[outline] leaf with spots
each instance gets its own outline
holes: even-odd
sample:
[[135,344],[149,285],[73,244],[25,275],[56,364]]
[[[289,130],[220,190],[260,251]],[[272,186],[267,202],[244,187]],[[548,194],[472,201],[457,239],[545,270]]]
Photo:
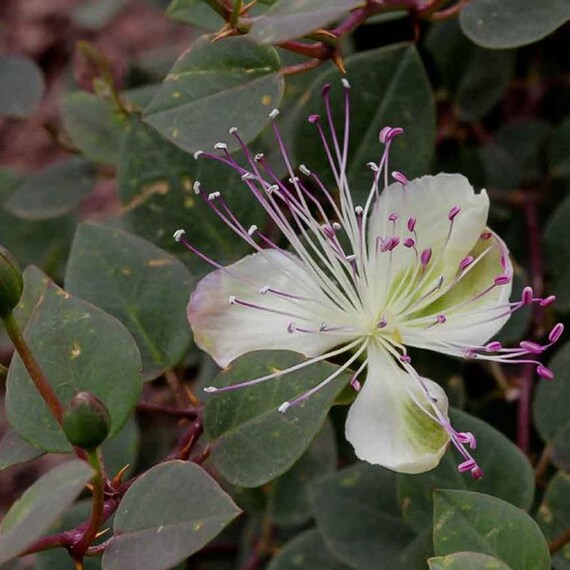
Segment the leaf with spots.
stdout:
[[135,339],[140,350],[145,378],[152,379],[177,364],[188,350],[191,340],[191,332],[186,316],[186,307],[193,282],[188,269],[176,258],[143,239],[116,229],[92,225],[81,225],[78,229],[73,242],[65,279],[66,288],[71,293],[101,308],[119,319],[129,330]]
[[123,570],[127,568],[143,568],[147,570],[167,570],[196,552],[220,533],[222,529],[240,513],[239,509],[213,479],[199,465],[178,461],[172,461],[157,465],[138,478],[123,498],[114,519],[114,539],[106,549],[103,558],[103,570]]
[[[24,333],[35,357],[54,390],[65,406],[78,391],[91,391],[103,401],[111,416],[111,436],[119,432],[127,420],[138,400],[142,385],[140,353],[130,333],[118,320],[96,307],[71,295],[50,282],[43,293],[29,321]],[[65,436],[37,391],[20,358],[17,354],[13,359],[8,374],[6,399],[7,415],[11,425],[19,435],[37,447],[52,452],[67,452],[72,449]]]
[[146,110],[144,120],[172,142],[184,150],[192,152],[202,149],[211,149],[217,141],[227,141],[230,150],[239,148],[238,142],[227,134],[230,127],[237,127],[244,141],[249,143],[269,122],[268,112],[274,107],[278,107],[282,97],[284,80],[278,73],[280,66],[278,54],[272,46],[261,46],[244,37],[233,37],[212,44],[211,37],[204,36],[194,43],[192,47],[180,56],[167,76],[161,88]]
[[127,212],[125,221],[133,231],[168,251],[173,252],[197,274],[203,274],[208,266],[195,255],[190,253],[173,240],[173,233],[180,228],[186,229],[188,240],[207,255],[221,263],[233,261],[244,254],[249,247],[230,230],[217,216],[202,197],[195,194],[193,187],[194,181],[201,181],[204,195],[214,191],[220,191],[222,198],[245,227],[256,224],[262,227],[264,218],[261,209],[238,175],[230,169],[212,160],[202,159],[196,161],[190,156],[163,138],[152,128],[137,120],[131,120],[121,149],[118,172],[119,194]]
[[[320,429],[334,400],[349,380],[349,373],[343,373],[301,404],[288,409],[286,413],[280,413],[277,408],[284,402],[308,390],[336,371],[338,366],[318,362],[305,369],[299,370],[251,387],[212,395],[207,400],[205,414],[205,430],[211,441],[213,461],[224,477],[233,484],[244,487],[256,487],[274,479],[289,469],[302,455]],[[279,351],[252,352],[236,360],[213,381],[214,386],[220,387],[259,377],[294,366],[303,361],[301,356],[291,352]]]
[[415,475],[398,474],[398,491],[400,506],[405,520],[419,532],[432,522],[433,513],[433,492],[437,489],[448,489],[471,490],[496,496],[522,509],[531,509],[535,487],[534,471],[526,456],[507,438],[488,424],[464,412],[451,409],[450,416],[452,424],[459,430],[473,433],[477,440],[477,449],[473,452],[485,474],[481,480],[475,480],[457,471],[457,457],[451,449],[436,468],[428,472]]
[[460,551],[471,551],[485,553],[500,559],[516,570],[550,570],[550,558],[547,544],[538,526],[528,515],[518,508],[497,498],[478,493],[464,491],[445,490],[434,492],[434,543],[436,555],[443,556]]

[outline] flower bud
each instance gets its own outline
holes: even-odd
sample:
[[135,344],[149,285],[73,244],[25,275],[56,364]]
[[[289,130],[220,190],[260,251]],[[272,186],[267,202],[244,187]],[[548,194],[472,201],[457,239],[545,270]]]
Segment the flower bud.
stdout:
[[18,303],[22,294],[23,286],[23,278],[18,264],[8,250],[0,246],[0,318],[8,316]]
[[111,422],[110,416],[104,404],[93,394],[89,392],[79,392],[71,400],[64,414],[62,426],[64,432],[68,440],[75,446],[88,450],[92,450],[98,447],[107,437],[109,433]]

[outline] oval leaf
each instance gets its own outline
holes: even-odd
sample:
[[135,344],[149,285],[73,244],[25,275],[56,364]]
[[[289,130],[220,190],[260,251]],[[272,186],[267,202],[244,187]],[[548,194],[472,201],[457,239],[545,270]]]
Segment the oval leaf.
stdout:
[[3,520],[0,532],[0,565],[22,553],[30,545],[43,535],[46,530],[55,522],[65,509],[70,506],[93,475],[93,471],[86,462],[79,460],[72,460],[57,467],[42,477],[32,485],[12,507]]
[[129,330],[140,348],[145,378],[152,379],[179,362],[187,351],[191,341],[191,332],[186,315],[186,307],[192,285],[192,277],[184,265],[174,257],[145,240],[119,230],[93,225],[80,225],[73,242],[65,279],[66,288],[71,293],[94,304],[119,319]]
[[96,172],[92,163],[79,158],[72,158],[41,170],[28,178],[22,183],[4,204],[5,209],[15,215],[28,220],[43,220],[60,216],[69,212],[76,208],[91,191],[95,183]]
[[359,570],[369,570],[377,567],[379,559],[386,568],[406,568],[405,561],[408,549],[412,548],[416,537],[412,529],[401,517],[396,495],[396,474],[383,468],[363,463],[357,464],[315,481],[310,487],[310,494],[318,527],[324,538],[327,546],[333,554],[352,568]]
[[562,122],[555,130],[551,139],[548,150],[548,163],[549,169],[552,175],[557,177],[570,176],[570,118]]
[[497,557],[518,570],[550,570],[550,558],[547,545],[537,524],[521,510],[499,499],[478,493],[463,491],[444,490],[434,492],[434,547],[437,555],[445,555],[460,551],[471,551],[484,553]]
[[8,429],[3,435],[0,441],[0,471],[1,471],[18,464],[33,460],[43,455],[43,451],[30,445],[24,440],[12,429]]
[[509,566],[500,560],[486,554],[471,552],[458,552],[447,556],[439,557],[435,557],[428,560],[430,570],[512,570]]
[[552,274],[552,291],[557,297],[556,310],[562,312],[570,312],[570,295],[567,294],[570,289],[570,265],[567,261],[570,255],[570,232],[567,231],[570,223],[570,196],[567,196],[554,212],[549,220],[544,234],[546,250],[548,261],[548,266]]
[[457,457],[451,449],[443,458],[439,465],[431,471],[417,475],[398,475],[398,495],[404,519],[419,532],[431,523],[433,515],[433,490],[441,489],[476,490],[480,492],[496,496],[522,509],[529,510],[532,505],[535,487],[535,480],[533,468],[524,454],[502,434],[484,422],[464,412],[452,409],[450,416],[452,423],[459,431],[471,431],[477,438],[477,448],[474,453],[485,474],[481,480],[475,480],[468,476],[457,471]]
[[4,115],[19,118],[26,117],[35,109],[43,94],[45,86],[42,72],[36,64],[28,58],[20,56],[0,57],[0,115]]
[[230,498],[208,474],[196,464],[179,461],[172,461],[155,466],[137,479],[124,496],[114,519],[114,538],[105,551],[103,562],[103,570],[124,570],[128,568],[143,568],[147,570],[166,570],[189,557],[218,535],[224,527],[236,517],[240,511]]
[[256,19],[248,35],[256,41],[263,43],[270,43],[275,44],[305,35],[319,28],[323,27],[349,12],[354,8],[362,4],[361,0],[329,0],[325,3],[320,0],[279,0],[262,16]]
[[472,0],[461,10],[459,19],[462,29],[467,36],[479,45],[493,49],[512,48],[529,44],[541,39],[553,31],[570,18],[570,4],[565,0],[542,0],[538,2],[531,0]]
[[[207,400],[205,414],[205,430],[211,441],[213,461],[224,477],[233,484],[244,487],[256,487],[274,479],[289,469],[308,447],[323,424],[332,404],[349,379],[348,373],[344,373],[299,405],[291,407],[286,413],[280,413],[277,408],[284,402],[310,389],[335,371],[339,367],[324,363],[317,363],[308,367],[251,387],[213,395]],[[303,361],[302,357],[292,352],[268,351],[251,353],[240,358],[233,363],[212,382],[215,386],[220,387],[259,377],[291,367]]]
[[267,569],[268,570],[348,570],[348,567],[334,557],[331,552],[327,549],[325,542],[317,529],[312,529],[303,532],[288,542],[272,560]]
[[[352,193],[358,203],[366,198],[372,184],[373,174],[367,165],[368,161],[377,161],[382,152],[378,137],[380,130],[388,125],[405,128],[405,135],[396,138],[391,146],[390,167],[401,171],[410,178],[424,174],[428,171],[433,152],[435,137],[435,118],[434,103],[430,85],[419,55],[413,46],[400,44],[355,55],[346,59],[347,77],[351,84],[350,99],[351,110],[348,167],[348,178]],[[302,104],[297,109],[297,123],[294,135],[296,157],[328,182],[332,183],[330,169],[315,126],[308,123],[305,118],[312,113],[320,114],[324,123],[326,114],[321,95],[322,85],[332,82],[333,86],[330,92],[332,109],[339,136],[342,132],[340,125],[344,123],[344,98],[336,69],[331,69],[318,77],[306,94],[301,97]]]
[[[99,309],[81,300],[75,298],[50,282],[33,314],[25,332],[26,339],[36,359],[64,406],[79,391],[91,391],[103,401],[111,415],[112,423],[110,436],[114,435],[122,428],[137,402],[142,386],[140,355],[132,336],[118,320]],[[72,449],[37,390],[17,354],[13,359],[9,370],[6,401],[8,418],[12,427],[26,440],[47,451],[66,452]]]
[[207,36],[200,39],[187,51],[180,56],[167,76],[161,88],[146,110],[144,119],[165,137],[184,150],[193,152],[202,149],[211,149],[216,142],[227,141],[229,150],[240,148],[238,142],[227,133],[230,128],[237,127],[243,140],[247,142],[253,139],[269,121],[268,112],[280,103],[283,90],[283,78],[278,73],[280,64],[277,52],[271,46],[261,46],[244,37],[229,38],[215,43]]

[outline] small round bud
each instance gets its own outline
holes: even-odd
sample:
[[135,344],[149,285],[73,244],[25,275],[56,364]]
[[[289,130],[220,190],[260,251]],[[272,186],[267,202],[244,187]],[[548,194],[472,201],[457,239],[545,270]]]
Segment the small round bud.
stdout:
[[0,246],[0,318],[8,316],[18,303],[21,297],[23,289],[23,277],[17,262],[7,249]]
[[104,404],[93,394],[89,392],[79,392],[71,400],[64,414],[62,426],[64,432],[68,440],[75,446],[88,450],[94,450],[106,439],[109,433],[111,422],[110,416]]

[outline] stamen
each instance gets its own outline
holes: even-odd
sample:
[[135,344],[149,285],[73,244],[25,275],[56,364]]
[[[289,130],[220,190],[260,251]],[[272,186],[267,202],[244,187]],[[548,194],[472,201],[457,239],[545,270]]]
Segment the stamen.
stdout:
[[184,229],[179,229],[174,232],[173,237],[176,242],[180,242],[186,233]]
[[416,218],[414,217],[410,217],[407,222],[407,227],[408,231],[413,232],[414,232],[415,227],[416,223]]
[[547,307],[554,303],[556,299],[556,297],[555,295],[551,295],[545,298],[539,303],[541,307]]
[[201,150],[197,150],[199,151],[194,152],[193,157],[196,161],[204,152]]
[[459,266],[461,270],[464,270],[472,264],[474,260],[474,257],[469,255],[462,259]]
[[222,142],[219,142],[214,145],[214,149],[217,150],[226,150],[227,148],[227,144]]
[[522,349],[529,353],[536,354],[540,354],[544,351],[544,347],[534,342],[530,341],[522,341],[518,344]]
[[453,221],[456,216],[460,213],[461,209],[459,206],[455,206],[451,208],[448,214],[448,219],[451,221]]
[[430,248],[426,248],[428,249],[423,250],[421,254],[420,259],[421,265],[425,268],[429,263],[431,259],[432,255],[432,249]]
[[494,283],[495,285],[499,286],[507,284],[511,282],[511,280],[510,276],[504,274],[496,277],[495,276]]
[[485,346],[485,350],[490,353],[497,352],[503,349],[502,343],[498,341],[494,341],[489,343]]
[[269,113],[269,117],[272,119],[275,119],[280,113],[278,109],[274,109]]
[[528,305],[532,303],[533,301],[533,290],[530,286],[525,286],[523,290],[521,297],[521,301],[523,305]]
[[402,173],[398,171],[393,171],[391,174],[394,179],[399,182],[404,186],[408,186],[409,181],[406,176]]
[[536,371],[538,375],[546,380],[550,381],[554,379],[554,373],[550,369],[546,367],[541,364],[540,363],[537,367]]
[[557,323],[553,328],[549,334],[548,338],[551,343],[554,343],[558,341],[562,335],[564,331],[564,325],[561,323]]

